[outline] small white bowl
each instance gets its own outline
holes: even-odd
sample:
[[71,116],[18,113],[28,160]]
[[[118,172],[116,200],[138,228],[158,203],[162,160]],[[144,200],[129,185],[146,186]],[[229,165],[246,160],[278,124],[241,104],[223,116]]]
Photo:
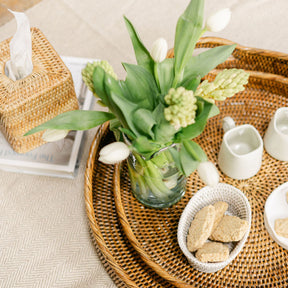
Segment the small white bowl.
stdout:
[[[207,186],[198,191],[190,200],[184,210],[179,220],[177,237],[179,246],[191,265],[196,269],[202,272],[210,273],[215,272],[223,268],[233,260],[241,250],[249,235],[251,224],[251,210],[249,202],[246,196],[238,189],[228,184],[220,183],[215,187],[209,187]],[[223,201],[227,202],[229,206],[226,212],[227,215],[232,215],[237,216],[244,220],[248,221],[249,227],[243,238],[237,242],[231,242],[229,245],[230,252],[229,257],[226,261],[214,263],[204,263],[198,260],[187,248],[187,236],[190,225],[196,213],[205,206],[216,203],[218,201]]]
[[269,196],[266,201],[264,211],[264,222],[265,226],[271,237],[277,244],[288,250],[288,238],[282,237],[278,235],[277,234],[274,229],[274,224],[276,219],[281,218],[288,218],[288,204],[286,200],[286,194],[288,191],[288,182],[285,182],[285,183],[276,188]]

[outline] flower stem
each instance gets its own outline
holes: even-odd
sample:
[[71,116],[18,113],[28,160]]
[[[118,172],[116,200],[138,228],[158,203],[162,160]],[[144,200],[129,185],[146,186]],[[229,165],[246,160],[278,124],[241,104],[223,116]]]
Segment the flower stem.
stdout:
[[137,185],[138,185],[144,197],[148,197],[148,193],[146,185],[143,177],[139,174],[129,165],[128,164],[128,168],[130,176],[131,185],[133,190],[135,191],[137,189]]
[[184,69],[181,70],[177,73],[176,74],[173,81],[172,86],[172,88],[176,88],[177,84],[182,81],[183,77]]
[[159,83],[158,68],[158,63],[156,62],[154,62],[154,74],[157,85],[159,89],[159,91],[161,91],[160,82]]
[[[137,173],[137,171],[130,171],[131,177],[135,177],[135,181],[138,181],[139,186],[142,186],[138,188],[143,189],[143,185],[147,187],[154,195],[156,197],[163,200],[168,199],[169,195],[173,193],[166,185],[163,181],[163,176],[160,169],[163,168],[163,164],[165,161],[165,165],[168,165],[167,158],[163,163],[163,159],[159,159],[159,167],[155,163],[155,159],[146,161],[141,158],[141,156],[135,153],[134,156],[140,167],[137,168],[137,169],[141,167],[141,173]],[[156,159],[159,157],[157,155]],[[132,170],[134,168],[129,168]],[[135,175],[138,174],[136,178]]]

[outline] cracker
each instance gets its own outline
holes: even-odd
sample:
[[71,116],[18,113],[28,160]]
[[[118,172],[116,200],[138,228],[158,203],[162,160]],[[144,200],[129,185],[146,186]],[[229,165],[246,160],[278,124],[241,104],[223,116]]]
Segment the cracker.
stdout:
[[195,255],[198,260],[202,262],[219,262],[227,260],[229,256],[229,250],[228,246],[218,242],[206,242],[198,251],[197,249],[196,255]]
[[212,231],[214,221],[215,217],[215,210],[214,206],[210,205],[208,205],[200,210],[195,216],[192,222],[191,223],[188,233],[187,240],[187,245],[189,252],[193,252],[202,247],[208,238]]
[[215,209],[215,218],[213,226],[212,231],[213,232],[220,222],[228,208],[228,203],[222,201],[218,201],[220,202],[217,202],[213,205]]
[[224,216],[216,228],[213,232],[210,237],[210,239],[222,242],[240,241],[249,227],[249,223],[245,220],[243,220],[236,216],[224,215]]
[[274,229],[277,235],[287,238],[288,238],[288,218],[285,218],[281,219],[276,219],[274,225]]

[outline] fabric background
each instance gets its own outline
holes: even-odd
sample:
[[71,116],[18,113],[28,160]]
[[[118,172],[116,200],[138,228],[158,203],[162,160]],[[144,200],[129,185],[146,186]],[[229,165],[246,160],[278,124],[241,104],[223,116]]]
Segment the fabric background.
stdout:
[[[88,131],[78,176],[73,180],[20,174],[0,171],[0,287],[6,288],[17,287],[66,287],[89,288],[116,287],[104,269],[97,255],[90,237],[84,202],[84,172],[89,150],[96,128]],[[44,0],[26,12],[30,20],[32,26],[39,27],[60,55],[84,57],[107,60],[112,64],[120,78],[126,76],[120,62],[135,62],[132,46],[122,17],[124,13],[134,24],[146,46],[150,48],[154,40],[160,37],[165,37],[172,48],[177,19],[188,4],[189,0],[120,0]],[[206,33],[206,36],[211,35],[225,38],[246,46],[268,49],[288,53],[288,22],[287,18],[288,0],[206,0],[206,16],[221,8],[230,7],[233,13],[230,25],[221,33]],[[0,28],[0,41],[12,36],[16,30],[16,24],[13,20]]]

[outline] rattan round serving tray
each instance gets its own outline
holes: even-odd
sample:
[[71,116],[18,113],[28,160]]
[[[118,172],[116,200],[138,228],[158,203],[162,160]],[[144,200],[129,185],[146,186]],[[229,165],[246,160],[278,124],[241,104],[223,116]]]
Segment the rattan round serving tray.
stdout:
[[[114,193],[117,212],[124,231],[130,242],[145,262],[149,266],[161,276],[172,284],[179,287],[288,287],[288,252],[274,242],[265,229],[263,215],[265,202],[270,193],[277,187],[288,180],[288,162],[282,162],[274,159],[265,152],[263,154],[263,161],[261,169],[257,175],[247,180],[234,180],[221,173],[220,182],[227,183],[241,190],[247,197],[250,203],[252,211],[252,222],[250,234],[246,243],[239,255],[227,266],[220,271],[210,274],[200,272],[192,268],[179,248],[177,241],[177,227],[181,213],[192,196],[205,185],[194,172],[189,178],[186,193],[183,199],[171,208],[161,210],[146,208],[135,199],[131,193],[128,173],[126,164],[121,168],[117,164],[114,176]],[[209,159],[217,165],[217,157],[223,136],[221,120],[226,116],[232,116],[238,125],[249,123],[255,126],[263,138],[270,120],[278,107],[288,106],[288,79],[276,74],[264,73],[265,69],[271,69],[267,62],[267,67],[262,63],[263,72],[255,71],[250,71],[249,83],[245,91],[223,102],[218,103],[221,113],[209,121],[204,132],[195,140],[205,151]],[[227,67],[248,68],[247,63],[231,58],[217,69],[223,69]],[[263,60],[263,53],[258,52],[253,54],[255,67],[261,67],[255,62]],[[211,80],[218,71],[212,71],[208,76]],[[243,50],[249,61],[249,55]]]
[[[115,174],[113,179],[114,167],[97,162],[99,149],[114,140],[105,123],[99,130],[92,144],[85,174],[85,198],[87,214],[89,219],[93,241],[108,272],[118,287],[170,287],[174,285],[180,287],[288,287],[288,252],[276,244],[269,236],[264,226],[263,214],[265,202],[270,193],[278,186],[288,180],[288,163],[274,160],[264,151],[262,168],[256,176],[247,180],[235,181],[221,174],[221,181],[232,185],[244,192],[250,203],[252,211],[252,225],[249,237],[243,249],[230,265],[215,273],[208,274],[197,271],[191,267],[177,244],[177,227],[180,216],[184,208],[193,194],[204,186],[195,172],[188,180],[187,191],[183,199],[171,208],[160,210],[147,208],[136,201],[130,192],[130,186],[126,163],[120,171],[120,166],[115,166]],[[232,116],[235,120],[237,125],[248,123],[254,125],[263,137],[270,119],[278,107],[288,106],[288,62],[288,55],[238,46],[233,55],[223,64],[219,65],[217,69],[237,67],[252,71],[248,88],[243,92],[219,105],[221,114],[209,122],[205,130],[197,140],[212,161],[216,160],[223,134],[221,126],[221,119],[225,116]],[[209,47],[230,44],[230,41],[217,38],[203,38],[197,46],[202,47]],[[214,77],[217,71],[210,74],[209,79]],[[113,197],[113,189],[116,198]]]

